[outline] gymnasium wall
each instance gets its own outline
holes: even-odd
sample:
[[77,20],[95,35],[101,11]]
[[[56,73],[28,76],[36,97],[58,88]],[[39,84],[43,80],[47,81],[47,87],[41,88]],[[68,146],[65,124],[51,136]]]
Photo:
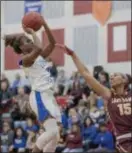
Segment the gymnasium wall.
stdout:
[[[131,35],[131,1],[112,1],[112,13],[110,18],[105,26],[101,26],[95,19],[92,15],[92,6],[91,1],[44,1],[43,6],[42,15],[44,15],[56,38],[57,42],[64,43],[71,48],[74,49],[84,63],[89,66],[92,71],[92,66],[99,65],[103,65],[106,70],[110,72],[121,72],[130,73],[131,71]],[[21,19],[24,13],[24,1],[2,1],[1,17],[2,23],[2,33],[9,34],[18,34],[23,32],[21,25]],[[7,53],[8,51],[4,49],[4,43],[2,40],[1,45],[1,69],[10,76],[11,80],[14,74],[15,73],[19,72],[23,75],[22,71],[18,69],[17,65],[12,66],[8,62],[11,60],[17,60],[17,57],[14,57],[14,55]],[[64,68],[68,75],[70,75],[72,71],[76,70],[75,66],[69,56],[58,53],[58,55],[56,50],[53,58],[57,61],[59,61],[60,67]],[[43,29],[42,29],[37,33],[43,42],[44,39],[44,44],[47,43],[47,39],[45,36]]]

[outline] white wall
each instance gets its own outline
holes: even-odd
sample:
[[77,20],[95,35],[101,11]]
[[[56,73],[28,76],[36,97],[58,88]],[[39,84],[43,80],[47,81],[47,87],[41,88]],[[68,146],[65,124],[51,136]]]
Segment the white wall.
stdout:
[[[99,44],[98,57],[98,64],[103,65],[107,71],[112,72],[121,72],[130,73],[131,71],[131,62],[112,63],[107,63],[107,23],[105,26],[101,26],[93,17],[91,14],[77,16],[73,16],[73,2],[71,1],[65,1],[65,17],[57,19],[47,19],[47,21],[49,25],[52,29],[65,28],[65,44],[72,48],[73,48],[73,39],[72,34],[73,36],[73,31],[74,27],[81,26],[93,25],[97,25],[99,28],[99,35],[98,40]],[[120,11],[115,11],[112,15],[108,23],[124,21],[131,21],[131,10],[118,10]],[[8,25],[10,24],[2,26],[2,33],[8,34],[19,33],[23,32],[23,31],[20,24],[18,24]],[[69,76],[73,70],[76,70],[75,66],[69,56],[65,55],[65,64],[64,68],[66,71]],[[3,43],[1,47],[2,55],[1,53],[2,59],[1,57],[2,70],[9,76],[10,76],[11,81],[14,74],[12,73],[20,72],[23,76],[23,72],[20,70],[15,70],[14,72],[10,71],[4,71],[4,64],[3,66],[4,60],[4,48]],[[38,34],[41,39],[41,34],[42,28],[38,33]],[[3,12],[1,15],[2,15],[3,18]],[[90,68],[92,70],[91,65]],[[2,23],[4,23],[3,20]],[[3,6],[3,8],[2,11],[4,8]]]

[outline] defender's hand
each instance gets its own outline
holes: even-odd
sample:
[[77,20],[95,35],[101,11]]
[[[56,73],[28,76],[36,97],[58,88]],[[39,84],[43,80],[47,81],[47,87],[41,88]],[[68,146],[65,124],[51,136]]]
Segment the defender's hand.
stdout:
[[65,47],[66,53],[71,56],[73,56],[74,52],[73,50],[72,50],[66,46]]
[[57,44],[59,43],[55,44],[55,46],[60,48],[61,50],[62,48],[62,52],[63,51],[67,54],[71,56],[73,56],[74,52],[66,46],[61,44]]

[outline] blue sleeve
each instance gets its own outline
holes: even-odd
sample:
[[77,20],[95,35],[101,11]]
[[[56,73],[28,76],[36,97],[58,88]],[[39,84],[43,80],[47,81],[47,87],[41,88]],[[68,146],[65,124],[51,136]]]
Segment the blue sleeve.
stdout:
[[87,128],[83,128],[84,135],[86,135],[90,136],[91,133],[91,129]]
[[104,102],[102,98],[98,98],[100,99],[97,99],[97,106],[99,109],[104,106]]
[[68,127],[68,120],[65,114],[62,114],[62,123],[64,128],[67,129]]
[[94,142],[93,140],[94,144],[101,144],[101,135],[99,133],[94,140]]
[[14,140],[14,147],[15,149],[20,148],[25,148],[26,144],[26,138],[24,137],[20,140],[23,142],[19,143],[16,143]]
[[72,126],[72,122],[71,118],[68,118],[68,128],[70,129]]
[[107,149],[113,150],[114,148],[114,142],[112,134],[109,132],[108,132],[104,134],[103,138],[104,138],[101,142],[102,147],[109,148]]
[[38,131],[38,126],[34,125],[32,128],[33,131]]
[[106,136],[106,139],[105,144],[107,144],[111,150],[112,149],[114,148],[114,142],[113,138],[112,133],[108,132]]
[[14,141],[13,147],[14,146],[15,149],[19,147],[18,146]]
[[91,127],[93,128],[91,129],[89,139],[92,140],[96,137],[97,132],[95,127]]

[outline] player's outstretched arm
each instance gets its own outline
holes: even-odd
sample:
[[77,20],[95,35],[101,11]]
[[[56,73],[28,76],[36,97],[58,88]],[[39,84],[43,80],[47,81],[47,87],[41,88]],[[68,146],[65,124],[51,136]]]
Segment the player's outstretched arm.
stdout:
[[52,52],[55,47],[56,42],[54,37],[48,25],[43,18],[42,16],[42,20],[43,26],[48,37],[49,43],[43,50],[42,54],[40,55],[43,56],[45,58],[49,56]]
[[56,42],[54,37],[48,25],[44,19],[43,18],[42,16],[42,23],[44,28],[49,40],[49,44],[50,43],[53,45],[55,45]]
[[78,70],[80,73],[85,79],[88,84],[95,92],[101,96],[102,96],[106,99],[109,99],[111,96],[111,91],[107,88],[99,83],[90,73],[89,71],[80,60],[76,54],[70,49],[66,47],[66,51],[72,58],[75,64],[78,69]]

